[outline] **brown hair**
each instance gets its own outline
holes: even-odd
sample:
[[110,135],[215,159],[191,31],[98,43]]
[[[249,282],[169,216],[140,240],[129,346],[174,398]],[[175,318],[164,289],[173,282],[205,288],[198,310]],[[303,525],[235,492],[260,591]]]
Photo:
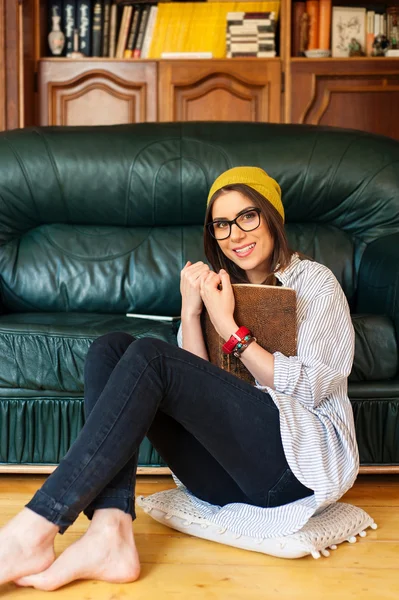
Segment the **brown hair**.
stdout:
[[216,239],[213,238],[208,229],[208,225],[212,220],[212,211],[213,205],[217,198],[229,191],[236,191],[240,193],[253,203],[253,205],[259,208],[261,212],[261,216],[268,227],[274,243],[274,247],[271,259],[271,268],[270,272],[266,277],[262,284],[276,285],[276,278],[274,274],[277,270],[286,268],[289,264],[294,251],[289,248],[284,227],[284,223],[280,214],[264,196],[252,188],[244,184],[235,184],[227,186],[216,191],[212,197],[208,205],[205,217],[204,236],[204,246],[205,254],[213,269],[217,272],[221,269],[225,269],[229,274],[233,283],[250,283],[245,271],[224,255]]

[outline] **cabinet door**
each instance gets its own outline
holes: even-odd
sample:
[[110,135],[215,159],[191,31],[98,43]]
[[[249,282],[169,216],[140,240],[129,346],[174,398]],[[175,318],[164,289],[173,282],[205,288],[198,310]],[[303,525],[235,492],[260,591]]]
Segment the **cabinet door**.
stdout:
[[158,113],[160,121],[196,121],[207,120],[226,121],[279,122],[281,109],[281,69],[279,59],[260,59],[186,60],[163,61],[159,63]]
[[46,59],[39,62],[39,87],[40,125],[105,125],[156,121],[156,63],[143,61],[111,61],[76,59]]
[[399,140],[399,122],[398,118],[399,94],[399,60],[386,58],[321,59],[312,61],[308,59],[294,59],[291,66],[292,84],[291,118],[293,123],[301,123],[352,128],[393,137]]

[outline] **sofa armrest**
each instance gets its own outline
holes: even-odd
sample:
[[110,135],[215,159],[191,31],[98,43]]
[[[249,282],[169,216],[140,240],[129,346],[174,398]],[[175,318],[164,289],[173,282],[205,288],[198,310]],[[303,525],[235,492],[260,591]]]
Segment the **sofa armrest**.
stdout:
[[369,244],[364,253],[360,263],[356,312],[385,315],[391,318],[395,326],[397,340],[399,336],[399,232],[376,240]]

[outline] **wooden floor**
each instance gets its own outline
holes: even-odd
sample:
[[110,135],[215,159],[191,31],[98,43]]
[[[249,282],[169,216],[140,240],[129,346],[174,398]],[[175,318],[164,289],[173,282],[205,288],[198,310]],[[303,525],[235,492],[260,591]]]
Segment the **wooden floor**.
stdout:
[[[221,600],[283,599],[288,600],[378,600],[399,598],[399,476],[360,476],[354,487],[346,495],[343,500],[364,508],[380,526],[376,531],[369,530],[366,538],[359,538],[356,544],[343,543],[327,558],[314,559],[310,557],[294,560],[279,559],[253,552],[245,551],[190,537],[158,524],[138,508],[138,517],[134,527],[137,544],[142,563],[142,575],[138,581],[129,585],[110,584],[92,581],[76,582],[54,592],[40,592],[32,589],[18,588],[13,584],[0,586],[0,600],[32,599],[37,600],[52,597],[83,600],[161,600],[165,599],[188,600],[196,599]],[[45,479],[40,476],[22,476],[0,475],[0,524],[4,523],[22,507]],[[136,493],[145,495],[175,486],[170,477],[158,477],[140,476]],[[65,535],[57,537],[56,549],[59,553],[78,538],[87,529],[87,520],[81,516]]]

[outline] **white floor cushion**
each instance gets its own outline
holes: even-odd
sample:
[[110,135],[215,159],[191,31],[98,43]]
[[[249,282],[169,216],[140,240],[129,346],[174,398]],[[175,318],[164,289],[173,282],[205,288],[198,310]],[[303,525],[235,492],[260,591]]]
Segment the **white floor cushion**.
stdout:
[[330,505],[318,514],[310,518],[304,527],[296,533],[288,536],[262,539],[236,534],[209,521],[202,516],[191,500],[191,494],[186,491],[184,487],[156,493],[146,497],[140,495],[137,499],[137,504],[154,519],[167,526],[194,536],[244,549],[263,553],[282,558],[299,558],[309,554],[316,558],[329,555],[328,548],[335,549],[337,544],[347,541],[351,543],[356,542],[356,535],[363,537],[367,534],[365,529],[369,527],[376,530],[377,526],[372,519],[364,510],[349,504],[338,502]]

